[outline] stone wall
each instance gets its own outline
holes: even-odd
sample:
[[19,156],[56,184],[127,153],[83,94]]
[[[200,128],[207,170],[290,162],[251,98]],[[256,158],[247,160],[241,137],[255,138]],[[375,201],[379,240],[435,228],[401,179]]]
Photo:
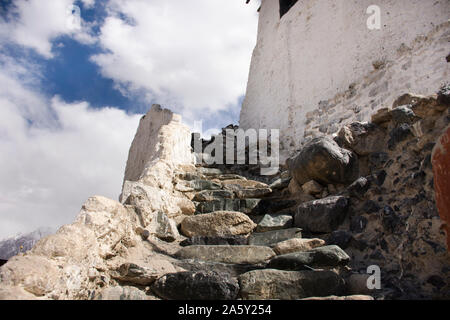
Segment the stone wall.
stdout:
[[449,1],[381,0],[376,3],[381,9],[381,30],[368,30],[366,22],[369,17],[366,11],[373,1],[319,0],[298,1],[280,20],[279,1],[263,0],[260,15],[257,44],[253,54],[246,95],[240,115],[240,127],[244,129],[253,128],[279,128],[281,137],[280,146],[284,158],[316,136],[335,133],[341,126],[354,121],[370,121],[369,115],[383,106],[390,106],[396,97],[406,92],[428,95],[433,93],[449,79],[448,44],[450,33],[448,18],[450,6]]

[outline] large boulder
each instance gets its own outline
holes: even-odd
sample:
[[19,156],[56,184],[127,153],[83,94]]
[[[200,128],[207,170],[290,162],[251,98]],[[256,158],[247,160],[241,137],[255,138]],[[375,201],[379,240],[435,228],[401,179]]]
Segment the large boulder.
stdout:
[[248,234],[256,228],[256,224],[246,215],[240,212],[224,211],[219,211],[211,213],[197,215],[195,216],[189,216],[184,219],[181,224],[181,231],[186,237],[201,236],[216,236],[239,235],[243,235]]
[[333,196],[322,199],[320,199],[300,204],[297,209],[294,220],[294,225],[312,232],[325,233],[334,231],[344,220],[349,206],[349,202],[348,198],[341,196]]
[[304,252],[297,252],[281,255],[276,257],[271,260],[268,266],[270,268],[285,270],[303,270],[309,267],[335,267],[345,265],[349,262],[350,258],[342,249],[334,245],[320,247]]
[[236,298],[239,291],[239,287],[237,281],[225,274],[220,274],[212,272],[199,271],[201,272],[182,272],[165,275],[156,281],[151,288],[154,293],[163,299],[176,300],[232,300]]
[[312,140],[301,150],[299,154],[287,161],[288,167],[292,175],[300,186],[311,180],[314,180],[325,185],[329,184],[348,183],[354,181],[358,174],[358,160],[356,155],[350,151],[342,148],[334,141],[326,137],[321,137]]
[[263,246],[238,246],[222,245],[216,246],[196,245],[182,248],[176,253],[176,257],[180,259],[195,259],[205,261],[218,262],[236,264],[258,264],[266,262],[276,255],[275,253],[271,248]]
[[292,300],[315,296],[321,296],[338,295],[342,292],[344,283],[342,279],[335,273],[331,271],[285,271],[269,269],[263,270],[255,270],[242,274],[239,278],[240,287],[241,289],[240,294],[243,299],[252,300],[276,299],[287,300]]

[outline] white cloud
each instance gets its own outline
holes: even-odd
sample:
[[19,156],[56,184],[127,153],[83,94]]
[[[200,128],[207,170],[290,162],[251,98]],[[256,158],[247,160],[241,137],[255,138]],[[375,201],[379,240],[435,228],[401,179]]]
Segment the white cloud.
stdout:
[[91,58],[100,66],[103,75],[114,80],[124,90],[131,91],[144,88],[149,96],[161,103],[173,107],[178,111],[184,106],[183,115],[191,118],[201,110],[217,111],[226,109],[227,105],[236,103],[238,97],[244,94],[246,86],[251,55],[256,39],[257,15],[256,10],[258,5],[255,1],[249,5],[245,5],[244,1],[179,0],[163,1],[119,0],[109,0],[109,14],[102,27],[99,42],[108,53],[98,55]]
[[60,36],[66,35],[71,36],[78,41],[85,44],[91,44],[95,42],[95,38],[90,33],[89,26],[80,18],[79,23],[80,29],[73,28],[74,24],[72,18],[73,16],[71,10],[74,0],[17,0],[9,13],[9,21],[4,21],[0,20],[0,39],[1,43],[11,42],[34,49],[41,55],[47,58],[53,58],[52,47],[52,40]]
[[[72,222],[84,201],[90,196],[98,194],[117,199],[120,192],[128,150],[140,119],[138,115],[131,116],[116,108],[91,109],[87,103],[67,104],[57,97],[48,100],[19,80],[23,66],[15,65],[13,60],[0,55],[1,70],[0,80],[0,163],[0,239],[21,232],[31,231],[41,226],[56,226]],[[38,76],[27,79],[35,85],[38,81]]]
[[82,0],[82,2],[85,8],[89,8],[87,9],[94,7],[95,3],[95,0]]

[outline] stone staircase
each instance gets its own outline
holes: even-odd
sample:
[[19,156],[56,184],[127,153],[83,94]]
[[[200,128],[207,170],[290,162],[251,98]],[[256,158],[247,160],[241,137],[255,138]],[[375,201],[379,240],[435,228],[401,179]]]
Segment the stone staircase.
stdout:
[[326,299],[345,299],[341,297],[353,294],[349,299],[373,299],[368,296],[358,296],[348,290],[345,279],[350,270],[348,265],[350,258],[338,245],[328,245],[324,240],[317,238],[305,238],[301,226],[296,225],[294,219],[299,200],[290,199],[285,190],[289,184],[290,178],[286,171],[270,178],[272,183],[265,183],[257,180],[260,176],[242,175],[246,170],[233,168],[197,167],[197,173],[180,174],[178,188],[195,203],[196,213],[187,217],[181,222],[180,233],[188,237],[179,243],[181,247],[175,254],[176,265],[188,271],[168,274],[155,281],[151,288],[153,293],[164,299],[299,299],[315,297],[329,297]]

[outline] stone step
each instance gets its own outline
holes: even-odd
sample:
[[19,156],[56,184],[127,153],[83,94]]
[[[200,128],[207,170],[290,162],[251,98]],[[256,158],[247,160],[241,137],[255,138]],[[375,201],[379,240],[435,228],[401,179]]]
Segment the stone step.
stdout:
[[270,231],[262,233],[253,233],[248,237],[248,241],[249,245],[270,246],[274,245],[280,242],[294,238],[302,238],[302,229],[298,228],[290,228],[288,229],[278,230],[274,231]]
[[167,274],[157,280],[151,287],[152,292],[163,299],[176,300],[233,300],[237,298],[239,291],[239,286],[236,280],[224,274],[219,274],[215,272],[197,271],[199,272],[185,271],[187,272],[182,272]]
[[227,211],[237,211],[245,213],[249,215],[263,215],[269,213],[277,213],[294,214],[294,210],[293,207],[296,206],[296,201],[292,200],[285,200],[267,199],[269,198],[261,199],[252,198],[246,199],[221,199],[219,198],[211,201],[195,202],[197,214],[207,213],[224,210]]
[[176,254],[177,259],[195,259],[203,261],[216,262],[234,264],[261,264],[267,262],[277,254],[270,248],[265,246],[240,246],[220,245],[216,246],[200,245],[195,245],[182,248]]
[[199,259],[184,259],[182,260],[178,260],[175,262],[173,264],[186,270],[195,272],[202,271],[214,271],[221,274],[227,274],[231,277],[237,277],[242,274],[250,271],[255,270],[264,269],[266,265],[265,263],[261,264],[235,264],[216,262],[197,260]]
[[280,255],[271,259],[268,265],[269,268],[285,270],[303,270],[312,268],[331,267],[336,267],[345,265],[349,262],[350,258],[342,249],[334,245],[320,247],[304,252],[297,252]]
[[200,245],[248,245],[248,238],[245,236],[236,235],[232,236],[196,236],[189,238],[185,240],[180,243],[181,246]]
[[251,233],[257,225],[246,215],[240,212],[230,211],[216,211],[210,213],[191,216],[186,216],[181,223],[181,231],[186,237],[203,236],[220,236],[241,235],[245,235]]
[[196,194],[193,199],[194,201],[201,202],[213,201],[225,199],[230,199],[234,198],[234,194],[232,191],[224,190],[203,190],[203,191],[196,193]]
[[297,252],[301,252],[308,251],[314,249],[318,247],[325,246],[326,242],[324,240],[316,238],[308,239],[297,238],[293,238],[288,240],[280,242],[273,246],[273,250],[274,250],[276,254],[280,255]]
[[345,291],[344,281],[339,275],[331,271],[287,271],[271,269],[266,269],[262,270],[256,270],[250,271],[239,276],[240,292],[240,298],[248,300],[265,300],[269,299],[292,300],[310,297],[315,297],[335,295],[340,295]]

